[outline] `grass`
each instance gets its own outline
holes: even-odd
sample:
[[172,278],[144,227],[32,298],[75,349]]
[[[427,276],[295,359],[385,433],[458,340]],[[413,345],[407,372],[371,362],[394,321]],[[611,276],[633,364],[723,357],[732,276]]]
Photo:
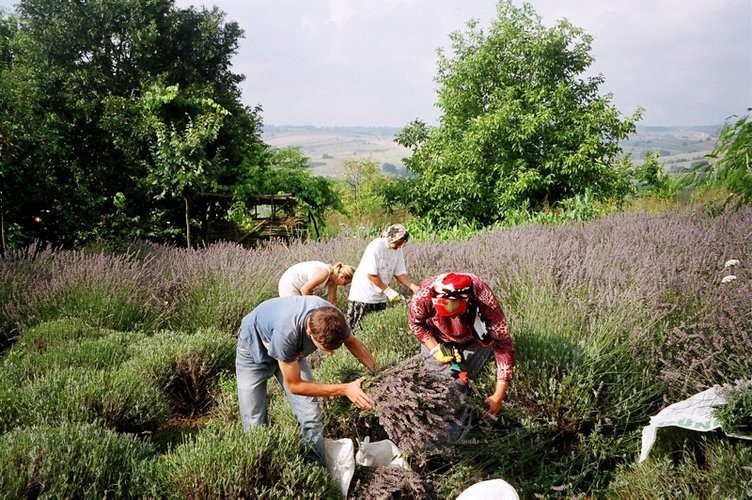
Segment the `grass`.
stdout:
[[[695,208],[613,214],[593,221],[500,228],[440,241],[411,240],[405,248],[408,272],[415,282],[447,270],[474,272],[490,284],[503,305],[515,343],[517,364],[505,406],[497,422],[476,422],[463,443],[435,452],[413,453],[409,458],[425,485],[409,484],[448,499],[476,481],[497,477],[507,479],[523,497],[601,497],[706,496],[747,497],[750,493],[750,444],[718,435],[685,437],[673,444],[672,452],[637,464],[641,429],[662,407],[707,388],[749,378],[752,306],[752,239],[752,209],[710,209]],[[370,236],[352,233],[315,242],[267,245],[252,250],[224,243],[193,251],[138,243],[119,255],[33,248],[0,259],[0,335],[6,347],[0,359],[0,458],[28,468],[0,466],[0,489],[19,496],[196,497],[297,495],[336,499],[337,490],[322,467],[300,462],[298,427],[276,382],[270,383],[270,428],[246,433],[239,430],[234,372],[235,334],[241,318],[257,304],[276,295],[276,279],[291,263],[312,259],[356,264]],[[384,367],[391,367],[417,353],[418,343],[408,331],[404,306],[366,315],[357,334]],[[323,400],[326,437],[379,440],[387,436],[375,413],[359,411],[344,398]],[[345,350],[312,359],[317,381],[351,380],[367,373]],[[729,425],[748,425],[749,395],[742,391],[726,409]],[[480,377],[471,403],[480,408],[496,382],[491,364]],[[738,259],[734,281],[723,283],[728,259]],[[378,479],[364,474],[359,484]]]

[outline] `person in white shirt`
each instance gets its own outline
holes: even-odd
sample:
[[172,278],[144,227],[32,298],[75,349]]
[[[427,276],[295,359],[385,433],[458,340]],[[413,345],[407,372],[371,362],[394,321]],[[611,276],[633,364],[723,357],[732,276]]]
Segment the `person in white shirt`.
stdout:
[[337,287],[347,285],[352,281],[355,270],[353,266],[348,265],[338,262],[333,265],[318,261],[305,261],[294,265],[287,269],[280,278],[278,285],[279,297],[313,295],[319,287],[323,286],[327,291],[327,297],[330,303],[337,307]]
[[387,226],[381,237],[370,242],[366,248],[359,264],[354,273],[350,289],[346,318],[352,331],[364,315],[370,312],[384,310],[388,303],[397,303],[400,299],[399,293],[389,286],[392,278],[415,292],[420,288],[407,276],[404,255],[402,248],[410,237],[404,226],[397,224]]

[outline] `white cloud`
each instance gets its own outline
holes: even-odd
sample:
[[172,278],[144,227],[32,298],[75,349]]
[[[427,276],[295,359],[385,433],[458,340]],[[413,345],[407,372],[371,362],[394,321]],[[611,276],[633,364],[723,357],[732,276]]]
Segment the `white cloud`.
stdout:
[[[216,5],[227,14],[227,20],[237,21],[246,33],[234,62],[234,70],[247,76],[242,86],[244,102],[249,105],[262,104],[267,124],[354,125],[381,125],[402,126],[416,117],[432,123],[437,117],[435,89],[436,48],[448,46],[450,32],[463,29],[468,19],[477,17],[486,28],[496,14],[496,0],[206,0],[176,0],[177,6]],[[594,37],[591,54],[596,58],[591,70],[606,77],[601,93],[612,92],[614,105],[626,116],[640,106],[647,110],[642,125],[717,125],[730,115],[741,114],[752,105],[752,1],[743,0],[533,0],[529,1],[548,27],[564,17]],[[0,7],[12,5],[9,0],[0,0]]]

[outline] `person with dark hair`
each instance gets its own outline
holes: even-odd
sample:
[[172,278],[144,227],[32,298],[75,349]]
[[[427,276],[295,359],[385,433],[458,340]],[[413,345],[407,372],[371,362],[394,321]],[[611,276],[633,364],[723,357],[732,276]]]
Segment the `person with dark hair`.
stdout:
[[325,465],[322,413],[316,398],[345,396],[359,408],[366,410],[371,408],[373,401],[362,389],[361,384],[365,376],[348,383],[323,384],[314,382],[306,357],[317,350],[330,354],[343,345],[371,372],[377,369],[376,361],[364,344],[353,335],[341,311],[319,296],[288,296],[270,299],[261,303],[243,318],[238,334],[236,358],[236,368],[240,414],[244,428],[267,424],[266,392],[268,379],[275,377],[281,385],[299,423],[304,443],[313,454],[308,456]]
[[418,286],[408,277],[402,248],[409,239],[409,234],[402,224],[393,224],[384,229],[382,237],[375,239],[368,244],[352,278],[348,300],[347,319],[350,328],[354,331],[355,327],[363,316],[368,313],[386,309],[388,303],[398,303],[401,295],[389,285],[393,278],[400,283],[414,292],[418,290]]
[[476,377],[493,353],[497,365],[495,391],[484,400],[488,406],[486,418],[493,418],[501,409],[511,379],[514,362],[514,346],[501,305],[488,284],[474,274],[449,272],[426,279],[414,295],[408,307],[408,326],[421,344],[427,366],[432,365],[434,370],[441,371],[458,379],[459,387],[466,387],[468,379]]

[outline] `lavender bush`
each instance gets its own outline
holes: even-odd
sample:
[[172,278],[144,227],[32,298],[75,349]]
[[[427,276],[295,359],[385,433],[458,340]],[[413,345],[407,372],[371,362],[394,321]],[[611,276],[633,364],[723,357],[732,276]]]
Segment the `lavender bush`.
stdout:
[[[460,241],[411,241],[404,247],[409,274],[415,282],[448,270],[475,272],[491,285],[503,305],[516,345],[517,368],[500,420],[474,427],[467,437],[475,444],[428,460],[425,471],[438,477],[438,491],[456,491],[467,484],[440,484],[459,479],[446,471],[473,470],[462,476],[467,482],[503,476],[525,496],[578,496],[604,493],[610,482],[641,471],[623,468],[638,453],[640,429],[663,406],[709,387],[749,377],[752,370],[750,327],[752,315],[752,209],[746,208],[713,213],[694,207],[655,214],[615,214],[595,221],[554,226],[534,225],[484,232]],[[0,264],[0,330],[8,372],[46,388],[47,395],[63,389],[66,372],[76,381],[68,395],[87,394],[85,377],[72,377],[75,371],[96,371],[122,363],[115,372],[137,384],[160,372],[161,390],[176,368],[172,347],[191,344],[192,333],[212,331],[217,343],[206,341],[205,355],[211,351],[224,360],[205,373],[199,360],[184,363],[199,383],[213,386],[224,377],[232,377],[233,338],[242,317],[258,303],[276,295],[277,279],[290,264],[309,259],[356,264],[373,233],[343,235],[319,242],[284,244],[275,241],[253,250],[226,243],[190,250],[141,244],[120,255],[32,248],[3,257]],[[365,317],[361,337],[384,366],[400,362],[417,353],[419,345],[406,328],[404,311],[396,308]],[[378,439],[374,418],[364,416],[345,400],[326,400],[327,431],[367,433]],[[0,381],[0,417],[6,431],[17,425],[32,425],[20,401],[14,382]],[[345,352],[317,360],[314,376],[322,381],[349,378],[365,373]],[[234,385],[225,380],[221,391],[202,393],[189,413],[198,418],[222,400],[216,419],[230,420]],[[476,382],[480,393],[489,393],[495,381],[491,365]],[[22,360],[15,347],[38,353],[39,369]],[[297,424],[282,411],[274,426],[290,430]],[[78,367],[58,372],[57,366],[68,356]],[[88,417],[61,403],[60,407],[78,421]],[[721,451],[743,461],[741,446]],[[272,406],[285,407],[283,399],[273,392]],[[79,342],[83,348],[71,351],[68,342]],[[345,289],[339,298],[341,308],[346,305]],[[37,324],[49,334],[33,334]],[[58,358],[44,351],[59,348]],[[138,351],[149,344],[152,354]]]
[[133,436],[119,434],[90,424],[73,424],[65,423],[58,426],[39,426],[22,429],[0,436],[0,490],[5,498],[153,498],[155,494],[154,456],[155,452],[152,446]]
[[169,399],[173,412],[182,417],[194,417],[209,411],[213,402],[213,393],[217,388],[219,377],[234,368],[235,343],[231,336],[209,329],[190,335],[181,334],[177,332],[163,331],[145,339],[137,345],[133,356],[120,369],[123,377],[159,388]]
[[297,432],[287,429],[259,427],[245,433],[240,426],[209,426],[163,457],[158,465],[162,479],[162,490],[165,497],[176,498],[338,498],[339,486],[322,466],[304,461],[300,453],[300,441]]

